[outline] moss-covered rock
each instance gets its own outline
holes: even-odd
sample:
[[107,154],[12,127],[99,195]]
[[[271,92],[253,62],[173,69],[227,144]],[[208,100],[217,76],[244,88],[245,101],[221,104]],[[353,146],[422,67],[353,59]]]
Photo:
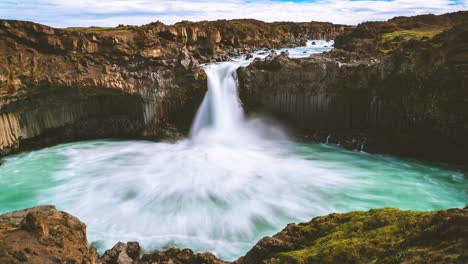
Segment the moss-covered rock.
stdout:
[[353,212],[341,214],[331,214],[326,216],[318,217],[307,223],[291,224],[272,238],[264,238],[244,257],[238,260],[238,263],[262,263],[281,264],[292,263],[296,264],[329,263],[468,263],[468,208],[428,212],[404,211],[391,208],[385,208],[361,212]]

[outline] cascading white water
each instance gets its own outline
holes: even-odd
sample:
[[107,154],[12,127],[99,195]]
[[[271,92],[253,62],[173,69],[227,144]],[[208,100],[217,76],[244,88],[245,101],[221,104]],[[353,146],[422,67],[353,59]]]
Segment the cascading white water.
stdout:
[[[234,61],[205,65],[209,89],[194,121],[190,138],[173,144],[142,141],[118,141],[106,140],[71,143],[8,157],[0,168],[0,213],[41,204],[53,204],[79,218],[88,225],[89,240],[102,251],[110,248],[119,241],[139,241],[146,251],[174,246],[215,253],[222,259],[233,260],[244,254],[262,237],[275,234],[291,222],[308,221],[314,216],[330,213],[390,206],[405,209],[429,210],[464,206],[468,197],[468,183],[461,172],[383,156],[347,151],[332,146],[317,144],[300,144],[287,141],[281,129],[262,120],[245,118],[237,94],[235,71],[237,67],[249,64],[251,60],[239,59]],[[317,40],[315,45],[289,50],[292,57],[306,56],[329,49],[330,43]]]
[[[264,141],[263,139],[273,136],[275,139],[284,138],[284,135],[278,127],[270,126],[260,120],[245,120],[243,110],[238,96],[236,75],[236,71],[239,67],[248,65],[256,58],[261,57],[265,57],[267,53],[257,52],[251,59],[239,58],[230,61],[205,65],[204,69],[206,73],[208,82],[208,90],[202,103],[196,115],[191,131],[191,141],[205,143],[210,142],[225,143],[229,142],[239,144],[245,143],[245,139],[250,145],[251,140]],[[276,52],[289,51],[289,56],[295,58],[304,57],[327,50],[333,45],[333,41],[316,40],[314,41],[307,41],[306,46],[292,49],[281,49]]]
[[206,137],[205,133],[216,134],[221,136],[232,137],[236,129],[242,128],[242,122],[244,121],[243,110],[237,96],[237,83],[235,77],[236,69],[247,62],[242,61],[241,63],[237,62],[226,62],[208,65],[204,68],[207,76],[208,86],[208,90],[202,103],[196,115],[191,131],[191,140],[200,140],[200,137]]
[[[285,133],[278,127],[267,123],[260,119],[245,119],[243,110],[240,100],[238,96],[236,70],[242,66],[246,66],[261,55],[255,53],[255,56],[249,59],[241,58],[226,62],[215,63],[203,66],[207,76],[208,90],[194,120],[190,134],[190,140],[192,144],[236,146],[261,146],[261,145],[277,143],[282,140],[286,139]],[[275,142],[270,140],[275,138]]]
[[[208,83],[208,90],[202,103],[196,115],[191,131],[191,136],[192,140],[199,140],[206,137],[205,133],[209,133],[216,138],[220,136],[229,137],[233,140],[238,139],[239,132],[249,130],[248,125],[244,119],[243,110],[238,97],[236,75],[236,71],[239,67],[248,65],[256,58],[261,57],[265,57],[267,53],[256,52],[253,57],[249,59],[239,58],[231,61],[211,64],[205,66],[204,69],[207,75]],[[289,56],[294,58],[305,57],[315,53],[319,53],[330,49],[334,41],[316,40],[311,40],[306,42],[306,46],[290,49],[285,48],[278,50],[278,52],[289,51]],[[251,128],[250,133],[256,133]]]
[[[192,140],[198,140],[202,137],[206,137],[205,133],[210,133],[210,135],[231,137],[232,141],[234,139],[233,135],[238,135],[239,130],[243,131],[248,130],[249,126],[244,119],[243,110],[238,97],[236,75],[236,71],[239,67],[249,65],[255,58],[262,57],[266,57],[267,53],[257,52],[249,60],[242,57],[230,61],[205,65],[204,69],[207,75],[208,83],[208,90],[202,103],[196,115],[191,131],[191,136]],[[276,52],[288,51],[290,57],[296,58],[309,56],[309,55],[322,52],[331,49],[334,41],[316,40],[310,40],[306,42],[306,46],[290,49],[286,48],[278,50]],[[255,133],[251,128],[250,133]]]

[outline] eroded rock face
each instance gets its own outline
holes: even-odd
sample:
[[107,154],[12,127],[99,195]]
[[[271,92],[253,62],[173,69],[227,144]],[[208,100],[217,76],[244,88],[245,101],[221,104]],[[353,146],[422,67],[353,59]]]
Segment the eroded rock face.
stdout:
[[0,20],[0,155],[11,153],[15,149],[55,144],[59,142],[106,137],[161,139],[169,134],[159,128],[168,126],[175,127],[179,134],[186,132],[206,89],[206,79],[199,67],[199,62],[220,61],[262,47],[297,45],[312,37],[331,38],[346,31],[351,27],[322,23],[269,23],[253,20],[219,21],[194,23],[184,22],[170,27],[158,22],[139,27],[125,27],[107,29],[79,28],[63,30],[29,22],[7,20]]
[[[467,101],[468,59],[467,47],[468,39],[468,24],[462,22],[430,38],[406,39],[399,44],[399,48],[387,53],[376,50],[371,54],[360,50],[350,51],[335,49],[330,52],[301,59],[289,59],[285,56],[271,57],[263,61],[257,60],[249,66],[238,70],[240,85],[240,95],[245,107],[251,112],[265,112],[288,123],[308,139],[323,142],[337,143],[354,150],[360,150],[363,146],[365,151],[390,153],[428,159],[466,164],[465,158],[468,154],[468,108]],[[468,18],[468,12],[456,15]],[[359,25],[355,32],[361,30]]]
[[77,218],[66,213],[56,211],[54,207],[48,206],[44,206],[15,212],[0,216],[0,263],[30,263],[34,264],[53,263],[82,263],[94,264],[98,261],[96,250],[89,245],[86,238],[86,225]]
[[[48,145],[65,141],[105,137],[126,137],[130,138],[159,137],[158,125],[167,121],[189,123],[196,108],[204,92],[204,81],[198,79],[198,61],[175,43],[168,43],[163,45],[156,40],[147,44],[141,44],[137,39],[142,37],[139,31],[118,32],[101,34],[95,33],[70,32],[27,22],[1,20],[0,25],[0,95],[0,153],[6,154],[19,147],[27,147],[33,145]],[[145,50],[157,47],[164,52],[164,56],[154,57],[155,53],[149,54],[140,54]]]

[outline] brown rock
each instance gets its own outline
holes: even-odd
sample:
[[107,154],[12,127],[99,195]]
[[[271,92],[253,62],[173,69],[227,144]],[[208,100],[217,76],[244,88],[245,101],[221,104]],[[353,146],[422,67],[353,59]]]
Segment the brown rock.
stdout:
[[50,233],[49,232],[47,224],[47,213],[46,213],[39,211],[33,211],[29,213],[28,213],[21,223],[20,224],[20,228],[21,228],[31,233],[36,234],[42,236],[46,236]]
[[43,207],[33,208],[0,216],[0,220],[9,218],[17,220],[22,215],[26,214],[19,225],[0,223],[0,263],[14,263],[25,262],[34,264],[51,263],[86,263],[93,264],[97,263],[97,255],[96,250],[89,245],[86,238],[86,225],[81,222],[76,218],[64,212],[57,212],[54,207],[44,206]]
[[186,135],[194,114],[202,99],[206,88],[206,81],[193,78],[199,70],[199,64],[195,56],[205,62],[213,60],[227,60],[230,56],[239,55],[234,49],[265,46],[274,47],[285,45],[295,45],[308,38],[323,36],[332,37],[341,33],[348,27],[338,26],[328,23],[313,22],[297,24],[293,23],[266,23],[255,20],[247,20],[200,22],[182,22],[170,27],[158,22],[139,27],[120,27],[113,29],[85,28],[57,29],[25,21],[0,20],[0,156],[21,149],[35,148],[63,142],[87,139],[115,137],[120,138],[143,138],[158,139],[167,123],[177,126],[178,134]]
[[9,224],[7,223],[12,224],[19,225],[27,215],[31,212],[38,212],[51,213],[56,212],[56,210],[55,206],[51,205],[42,205],[44,206],[39,206],[22,210],[16,211],[11,212],[0,215],[0,225]]
[[140,256],[141,252],[141,248],[138,242],[128,242],[127,245],[127,251],[126,251],[129,257],[133,259],[138,259]]

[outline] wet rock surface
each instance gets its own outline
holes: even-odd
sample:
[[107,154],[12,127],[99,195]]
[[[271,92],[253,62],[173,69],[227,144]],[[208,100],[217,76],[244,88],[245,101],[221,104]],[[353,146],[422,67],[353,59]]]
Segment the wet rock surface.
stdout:
[[[291,224],[274,236],[261,239],[247,254],[232,263],[241,264],[285,263],[465,263],[468,259],[468,206],[463,209],[452,209],[428,212],[406,211],[390,208],[376,209],[365,212],[354,212],[316,217],[307,223]],[[195,253],[189,249],[170,248],[163,251],[155,251],[143,254],[138,242],[118,243],[99,257],[94,248],[89,245],[86,239],[86,225],[67,213],[56,211],[53,206],[42,206],[0,215],[0,263],[80,263],[113,264],[225,264],[230,263],[218,259],[210,253]]]
[[[300,139],[333,143],[354,150],[389,153],[405,156],[464,164],[468,155],[468,110],[466,102],[468,96],[466,84],[468,79],[467,26],[468,12],[460,12],[435,18],[436,21],[450,21],[445,24],[437,24],[437,31],[442,27],[446,28],[432,37],[404,38],[396,49],[389,51],[382,51],[377,47],[372,48],[348,47],[338,41],[335,49],[329,52],[301,59],[290,59],[283,55],[270,56],[263,60],[257,60],[247,67],[239,69],[240,95],[246,109],[251,112],[261,112],[276,117],[296,129],[296,134]],[[423,23],[427,17],[421,17],[392,19],[388,22],[379,22],[377,29],[367,29],[373,33],[369,36],[361,32],[364,28],[374,26],[374,22],[361,24],[352,32],[338,38],[347,38],[346,43],[362,43],[361,33],[367,36],[365,40],[379,41],[374,36],[379,35],[381,39],[389,31],[381,29],[395,24],[397,20],[416,22],[417,28],[408,28],[408,23],[399,23],[409,30],[418,30],[423,25],[425,31],[429,25]]]

